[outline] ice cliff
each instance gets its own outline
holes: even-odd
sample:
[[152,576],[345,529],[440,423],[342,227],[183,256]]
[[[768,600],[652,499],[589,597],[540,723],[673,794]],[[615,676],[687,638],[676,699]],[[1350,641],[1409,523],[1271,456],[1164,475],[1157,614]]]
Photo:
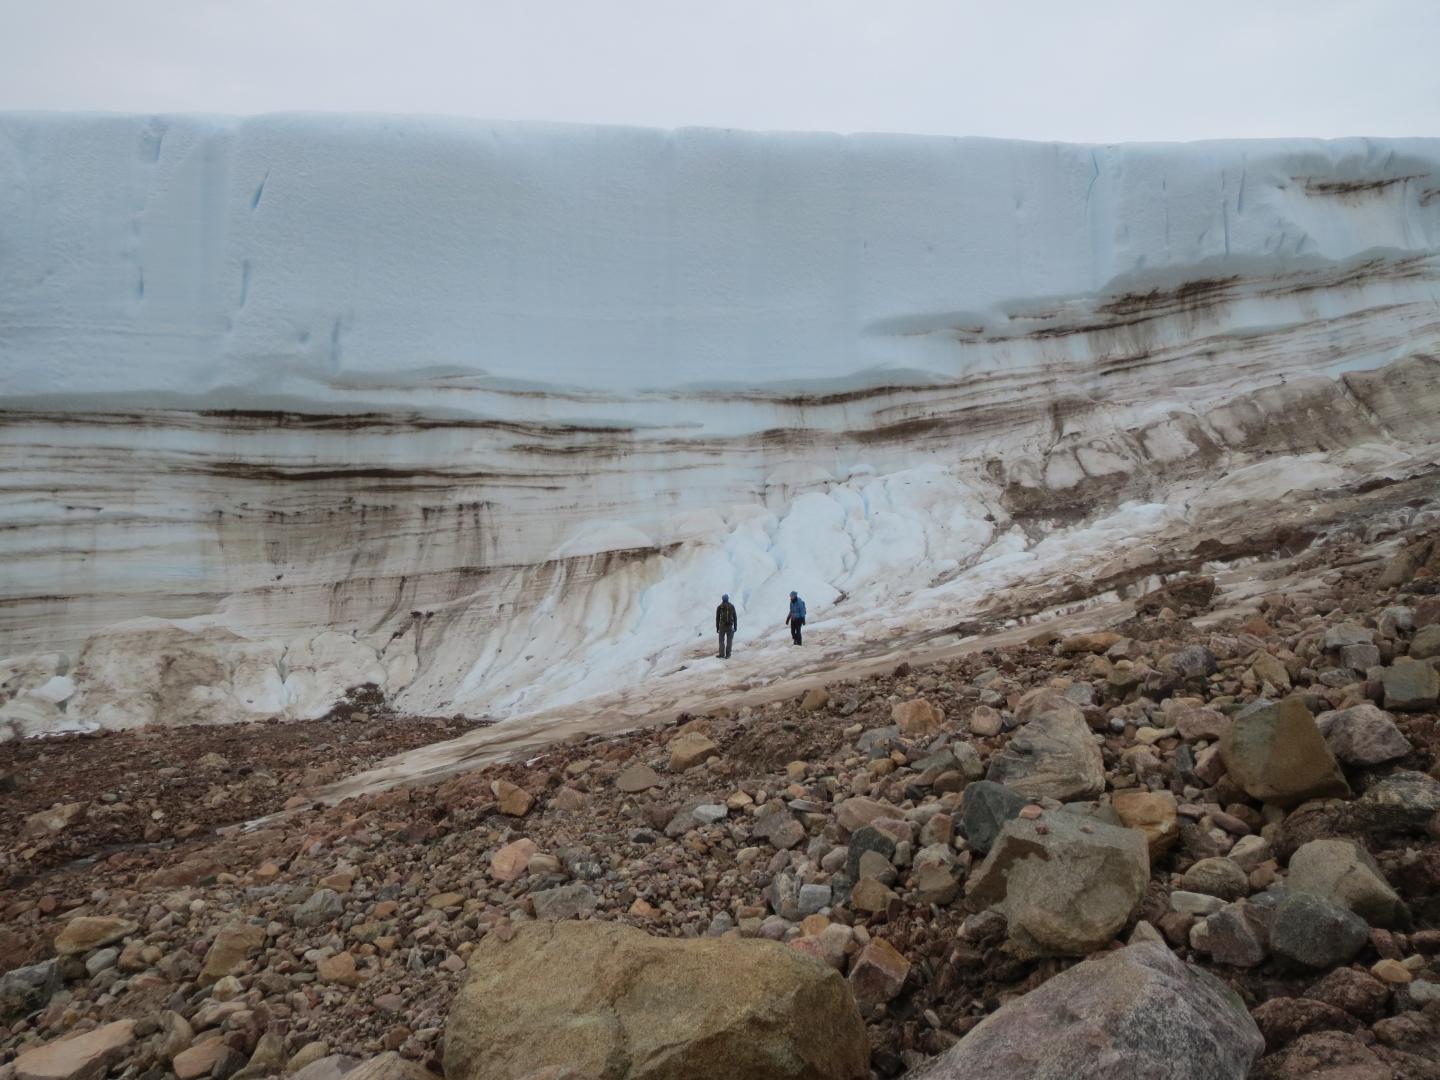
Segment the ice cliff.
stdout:
[[[917,137],[607,129],[349,117],[220,118],[6,115],[0,131],[0,659],[0,736],[81,724],[120,726],[323,713],[346,687],[371,680],[411,709],[514,717],[589,702],[663,678],[716,689],[800,670],[780,623],[790,588],[807,597],[816,649],[860,650],[964,620],[1037,581],[1103,584],[1183,535],[1263,522],[1285,504],[1432,468],[1440,427],[1440,139],[1087,146]],[[737,657],[722,669],[708,632],[721,591],[741,608]]]

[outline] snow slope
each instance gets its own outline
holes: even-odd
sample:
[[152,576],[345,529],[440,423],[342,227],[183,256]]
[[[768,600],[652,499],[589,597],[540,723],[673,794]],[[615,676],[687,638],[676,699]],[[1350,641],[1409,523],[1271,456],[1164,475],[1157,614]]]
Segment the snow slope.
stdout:
[[[0,651],[0,719],[16,730],[322,713],[347,685],[375,680],[410,708],[516,716],[584,701],[645,678],[769,679],[801,663],[781,638],[785,593],[796,587],[810,604],[815,639],[852,646],[962,619],[1036,574],[1080,574],[1156,538],[1247,515],[1289,491],[1325,492],[1430,461],[1440,380],[1440,140],[1287,141],[1093,147],[967,139],[549,127],[362,117],[221,118],[12,115],[0,117]],[[714,604],[725,590],[741,609],[740,653],[728,669],[704,659]]]

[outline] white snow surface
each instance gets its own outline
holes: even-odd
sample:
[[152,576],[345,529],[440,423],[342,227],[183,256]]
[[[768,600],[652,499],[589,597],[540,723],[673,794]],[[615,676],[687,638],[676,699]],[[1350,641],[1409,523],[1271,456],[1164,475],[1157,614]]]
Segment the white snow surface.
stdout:
[[[0,736],[84,725],[321,715],[348,685],[376,681],[408,708],[521,717],[667,677],[708,685],[776,678],[799,665],[780,624],[789,589],[807,598],[815,641],[856,648],[962,619],[1028,581],[1092,573],[1156,540],[1282,497],[1402,470],[1432,447],[1440,333],[1440,139],[1095,146],[893,136],[643,130],[342,116],[158,117],[0,114],[0,658]],[[740,647],[730,668],[708,658],[714,605],[725,591],[741,611]]]

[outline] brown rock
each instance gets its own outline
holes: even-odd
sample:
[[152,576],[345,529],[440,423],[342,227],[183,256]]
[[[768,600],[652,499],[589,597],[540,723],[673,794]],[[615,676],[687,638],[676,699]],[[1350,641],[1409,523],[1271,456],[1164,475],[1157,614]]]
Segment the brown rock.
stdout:
[[892,708],[891,716],[892,722],[899,726],[901,731],[908,735],[926,735],[936,732],[943,726],[944,718],[943,710],[922,698],[895,704]]
[[348,950],[333,956],[319,960],[315,966],[320,981],[350,987],[358,986],[362,980],[357,968],[354,956]]
[[56,938],[54,944],[57,953],[62,956],[82,954],[113,943],[137,931],[139,925],[132,921],[115,917],[82,916],[71,919]]
[[891,902],[898,899],[897,895],[882,882],[874,877],[862,877],[853,888],[851,896],[851,906],[858,910],[871,914],[882,914],[887,911]]
[[623,793],[639,793],[659,786],[663,783],[662,779],[656,771],[645,764],[636,764],[622,771],[615,779],[615,786]]
[[1288,669],[1277,657],[1268,652],[1261,651],[1255,653],[1251,658],[1249,666],[1251,672],[1258,683],[1267,684],[1277,690],[1290,690],[1292,683]]
[[241,964],[265,945],[267,935],[264,927],[241,923],[236,923],[222,928],[216,935],[206,955],[199,979],[201,986],[208,986],[237,970]]
[[973,735],[981,737],[988,737],[996,735],[1002,730],[1002,718],[1000,713],[990,706],[980,705],[973,710],[968,721],[968,730]]
[[205,1039],[186,1050],[176,1055],[172,1063],[172,1070],[179,1080],[195,1080],[209,1075],[217,1063],[225,1057],[230,1049],[222,1035],[215,1035]]
[[1381,982],[1394,986],[1409,984],[1413,978],[1410,971],[1398,960],[1386,958],[1379,961],[1369,969],[1372,975]]
[[1323,1031],[1302,1036],[1273,1058],[1267,1058],[1264,1064],[1264,1080],[1394,1080],[1394,1075],[1355,1034],[1339,1031]]
[[888,1003],[901,992],[911,966],[908,960],[884,939],[874,938],[852,960],[848,979],[856,1000],[863,1010]]
[[1305,996],[1340,1009],[1366,1022],[1372,1021],[1382,1015],[1390,999],[1390,990],[1386,985],[1369,974],[1352,968],[1340,967],[1331,972],[1307,990]]
[[831,697],[825,689],[816,687],[808,690],[803,697],[800,706],[802,711],[808,713],[818,712],[827,706]]
[[1252,1011],[1252,1016],[1264,1036],[1267,1050],[1273,1053],[1287,1045],[1302,1035],[1321,1030],[1354,1030],[1359,1023],[1348,1014],[1326,1003],[1306,998],[1278,997],[1265,1002]]
[[21,831],[22,836],[31,837],[42,837],[56,834],[86,819],[87,804],[77,802],[66,804],[57,804],[46,810],[29,815],[26,819]]
[[1179,838],[1177,802],[1174,796],[1168,792],[1150,792],[1139,789],[1117,791],[1112,798],[1112,806],[1126,828],[1139,829],[1145,836],[1152,861],[1173,847]]
[[530,793],[516,785],[503,780],[494,780],[491,785],[492,793],[496,799],[499,810],[506,815],[517,817],[524,817],[532,807],[534,799]]
[[1122,634],[1106,631],[1075,634],[1062,639],[1058,648],[1061,655],[1088,654],[1102,654],[1122,640]]
[[507,883],[527,874],[529,859],[539,851],[536,844],[527,838],[521,838],[506,845],[495,852],[490,865],[490,874],[497,882]]
[[1260,700],[1238,713],[1219,744],[1226,771],[1252,798],[1286,807],[1294,806],[1306,800],[1350,795],[1349,787],[1309,710],[1297,695],[1276,703]]
[[854,832],[877,819],[896,816],[897,810],[889,804],[863,797],[857,796],[845,800],[837,806],[835,815],[838,823],[849,832]]
[[120,1020],[78,1035],[73,1035],[38,1046],[22,1053],[14,1061],[14,1080],[98,1080],[115,1064],[126,1056],[135,1041],[133,1020]]
[[472,953],[469,980],[454,999],[445,1035],[444,1070],[447,1080],[518,1080],[542,1069],[568,1065],[581,1076],[631,1080],[754,1080],[862,1080],[868,1076],[869,1049],[864,1027],[847,982],[831,967],[775,942],[747,939],[659,939],[621,924],[592,921],[522,925],[507,943],[487,935]]
[[668,768],[671,773],[683,772],[719,754],[718,746],[704,735],[698,732],[692,731],[675,737],[668,745],[670,754]]
[[1213,741],[1222,737],[1232,724],[1230,718],[1213,709],[1189,706],[1174,709],[1167,717],[1168,723],[1175,728],[1182,739],[1191,742],[1201,740]]

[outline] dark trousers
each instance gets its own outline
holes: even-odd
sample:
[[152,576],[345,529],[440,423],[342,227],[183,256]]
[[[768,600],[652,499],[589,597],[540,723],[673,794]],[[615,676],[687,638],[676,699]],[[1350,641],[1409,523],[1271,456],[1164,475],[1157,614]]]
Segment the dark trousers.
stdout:
[[802,644],[802,628],[804,624],[804,620],[796,618],[789,619],[793,644]]
[[718,656],[721,658],[730,658],[733,644],[734,634],[733,630],[727,631],[719,631],[719,651]]

